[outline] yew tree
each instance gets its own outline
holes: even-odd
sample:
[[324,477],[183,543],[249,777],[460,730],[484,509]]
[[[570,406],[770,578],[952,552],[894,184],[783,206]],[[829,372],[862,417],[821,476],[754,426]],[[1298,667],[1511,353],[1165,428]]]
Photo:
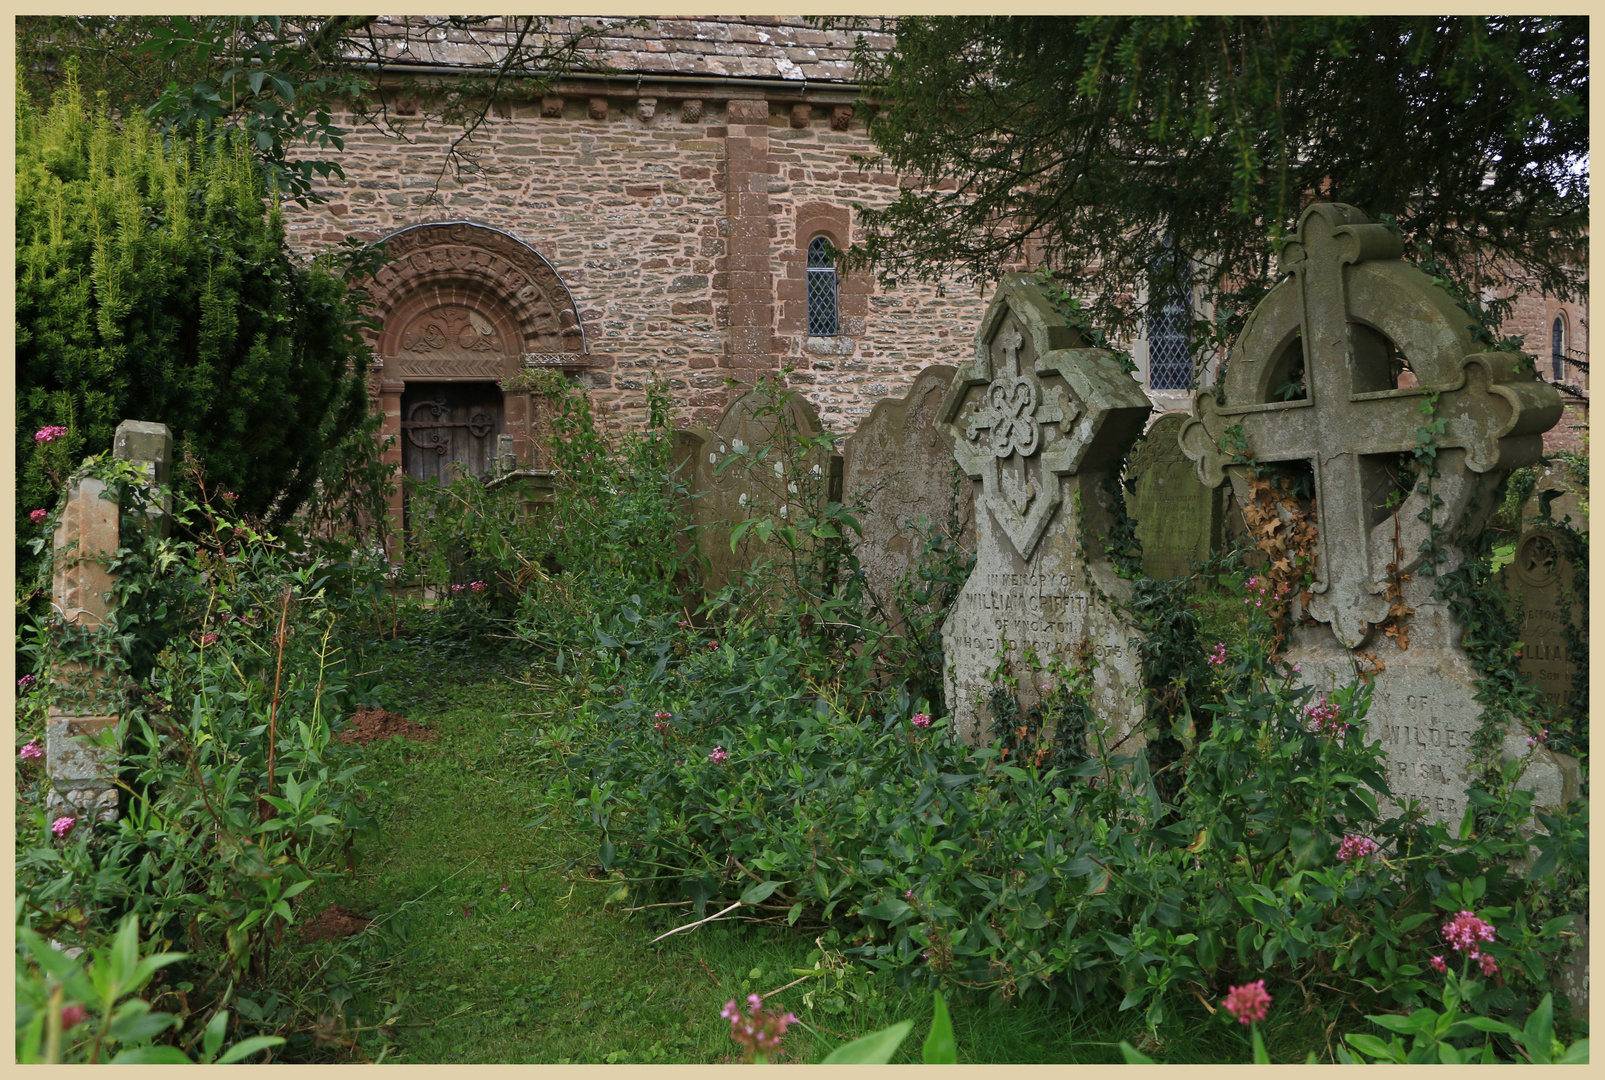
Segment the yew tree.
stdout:
[[933,279],[956,272],[985,283],[1011,262],[1047,263],[1092,303],[1093,318],[1114,331],[1137,326],[1145,295],[1162,295],[1183,277],[1219,306],[1212,329],[1223,342],[1273,278],[1272,248],[1312,200],[1343,200],[1398,225],[1415,256],[1431,256],[1468,284],[1538,289],[1569,298],[1582,290],[1588,198],[1588,21],[1584,16],[1133,17],[914,16],[872,21],[896,36],[890,51],[859,47],[858,73],[876,107],[869,128],[886,168],[924,179],[884,209],[862,209],[849,265],[872,266],[883,279]]

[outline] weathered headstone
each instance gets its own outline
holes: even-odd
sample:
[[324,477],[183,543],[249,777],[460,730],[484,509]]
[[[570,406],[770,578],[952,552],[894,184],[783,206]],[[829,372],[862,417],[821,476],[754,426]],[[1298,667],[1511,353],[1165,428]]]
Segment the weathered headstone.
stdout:
[[844,493],[849,503],[862,509],[859,521],[863,532],[853,542],[870,590],[885,608],[895,627],[901,621],[894,599],[898,581],[914,572],[923,548],[922,535],[945,534],[966,550],[974,546],[973,482],[955,467],[950,434],[938,421],[939,408],[957,369],[943,364],[924,368],[901,399],[882,399],[844,444]]
[[1579,483],[1565,464],[1557,462],[1539,472],[1533,491],[1522,506],[1522,520],[1527,523],[1542,517],[1546,504],[1550,520],[1559,523],[1567,523],[1571,528],[1584,533],[1588,533],[1588,514],[1585,508],[1587,483]]
[[947,703],[958,734],[974,741],[988,736],[992,719],[990,694],[1000,655],[1006,655],[1017,677],[1021,708],[1039,703],[1043,687],[1025,654],[1075,667],[1084,643],[1093,659],[1094,711],[1106,727],[1105,740],[1131,751],[1143,715],[1139,662],[1131,643],[1137,632],[1118,610],[1130,587],[1116,575],[1099,542],[1110,530],[1110,470],[1141,429],[1152,407],[1136,383],[1108,351],[1087,348],[1026,275],[1008,275],[1000,285],[976,333],[974,358],[958,368],[941,407],[940,421],[948,426],[959,466],[981,485],[976,500],[977,563],[943,627]]
[[[1221,401],[1213,388],[1201,390],[1179,440],[1209,486],[1230,477],[1239,504],[1251,498],[1250,472],[1238,456],[1243,441],[1257,463],[1307,463],[1312,472],[1317,533],[1311,603],[1303,610],[1315,623],[1292,628],[1286,659],[1301,665],[1304,679],[1323,689],[1351,682],[1359,669],[1373,672],[1373,697],[1366,728],[1388,751],[1390,787],[1397,798],[1419,800],[1431,820],[1458,822],[1465,811],[1474,737],[1481,727],[1477,672],[1461,646],[1462,630],[1446,602],[1432,598],[1438,580],[1423,565],[1423,545],[1438,552],[1440,575],[1460,564],[1456,539],[1481,527],[1506,472],[1536,460],[1542,448],[1541,433],[1560,419],[1561,399],[1518,353],[1478,351],[1464,312],[1422,272],[1402,261],[1399,237],[1349,205],[1320,203],[1304,211],[1296,241],[1283,248],[1280,267],[1291,274],[1256,307],[1230,358]],[[1552,804],[1576,790],[1576,762],[1538,749],[1522,782]],[[1430,495],[1411,480],[1408,494],[1390,478],[1429,422],[1442,421]],[[1377,633],[1397,602],[1409,609],[1404,635]],[[1527,755],[1524,733],[1502,732],[1505,754]],[[1289,401],[1279,391],[1298,380],[1306,389]]]
[[[840,499],[841,455],[816,453],[800,458],[794,452],[797,436],[815,437],[824,431],[816,410],[799,394],[789,394],[777,405],[769,392],[760,388],[745,392],[728,405],[713,429],[696,448],[696,468],[691,475],[692,515],[698,547],[707,565],[705,587],[711,594],[736,580],[769,550],[750,530],[732,550],[729,540],[733,526],[742,521],[762,515],[780,524],[815,512],[802,502],[814,490],[827,498]],[[690,447],[691,438],[677,439],[677,453]],[[733,453],[738,457],[720,469],[720,465]]]
[[1566,712],[1581,665],[1587,665],[1586,615],[1575,593],[1573,570],[1564,537],[1557,529],[1538,527],[1524,532],[1517,542],[1513,560],[1500,571],[1501,581],[1520,615],[1522,648],[1518,668],[1531,684],[1543,693],[1558,715]]
[[[86,659],[60,661],[50,672],[50,704],[47,711],[46,766],[53,785],[46,804],[47,814],[109,820],[116,816],[120,797],[113,783],[118,751],[102,743],[119,722],[119,699],[112,674]],[[101,479],[80,475],[70,485],[54,536],[53,601],[70,637],[102,629],[113,616],[110,596],[116,582],[106,563],[120,544],[119,503],[108,496],[107,486]],[[113,456],[139,465],[150,482],[166,484],[171,458],[172,438],[165,425],[126,421],[115,431]],[[166,531],[165,499],[153,527]]]
[[1188,417],[1174,412],[1155,420],[1129,459],[1125,473],[1127,513],[1135,521],[1135,532],[1142,546],[1142,567],[1149,577],[1165,579],[1186,575],[1194,561],[1205,559],[1222,544],[1225,515],[1224,491],[1200,484],[1194,466],[1181,449],[1178,436]]

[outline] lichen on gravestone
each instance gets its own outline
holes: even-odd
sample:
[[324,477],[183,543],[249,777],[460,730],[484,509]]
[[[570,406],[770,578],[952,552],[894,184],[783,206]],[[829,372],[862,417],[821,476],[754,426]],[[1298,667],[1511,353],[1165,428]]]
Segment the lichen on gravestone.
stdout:
[[815,448],[801,454],[800,442],[816,440],[825,432],[817,413],[803,395],[762,386],[746,391],[729,403],[710,432],[676,436],[676,455],[690,451],[697,440],[695,468],[689,471],[688,485],[696,543],[705,566],[704,587],[709,596],[737,580],[761,561],[777,559],[779,552],[749,529],[731,549],[732,529],[742,521],[766,519],[780,525],[814,515],[821,500],[840,497],[841,455]]
[[850,538],[864,572],[868,590],[883,608],[894,630],[903,624],[896,600],[898,582],[916,575],[925,539],[940,537],[966,551],[974,548],[973,483],[956,468],[949,431],[938,422],[940,407],[957,369],[947,365],[932,365],[920,371],[903,397],[882,399],[843,445],[845,502],[857,509],[862,533]]
[[[1317,203],[1302,214],[1297,238],[1280,253],[1284,280],[1256,306],[1229,359],[1223,385],[1201,390],[1179,440],[1205,484],[1216,486],[1229,478],[1239,504],[1248,505],[1255,470],[1287,464],[1309,470],[1317,535],[1308,604],[1298,599],[1286,656],[1321,691],[1353,681],[1363,669],[1374,682],[1366,732],[1388,751],[1388,782],[1396,797],[1419,800],[1429,819],[1459,823],[1479,747],[1520,754],[1520,733],[1483,731],[1477,670],[1461,645],[1462,629],[1447,602],[1434,596],[1439,577],[1461,564],[1458,541],[1480,527],[1494,508],[1493,496],[1506,473],[1538,459],[1543,433],[1561,417],[1559,394],[1536,378],[1530,359],[1512,352],[1481,352],[1464,311],[1424,273],[1403,261],[1399,236],[1349,205]],[[1553,793],[1575,790],[1575,762],[1539,751],[1531,756],[1523,785]],[[1409,465],[1424,439],[1435,446],[1436,474],[1416,476]],[[1398,609],[1407,609],[1408,633],[1388,635],[1377,631]]]
[[1179,434],[1188,417],[1174,412],[1155,421],[1130,456],[1125,472],[1127,514],[1135,521],[1135,533],[1141,544],[1143,572],[1154,579],[1168,579],[1186,575],[1195,561],[1204,560],[1223,543],[1225,513],[1221,490],[1202,485],[1192,464],[1179,446]]
[[1135,382],[1108,350],[1083,348],[1080,336],[1052,306],[1027,274],[1004,277],[976,332],[974,358],[958,368],[938,416],[950,431],[957,463],[980,488],[974,499],[978,561],[943,625],[946,699],[957,733],[975,742],[992,734],[990,695],[1004,674],[1014,676],[1019,707],[1037,706],[1054,682],[1045,671],[1055,663],[1070,667],[1091,659],[1092,709],[1104,726],[1103,743],[1130,751],[1139,746],[1143,711],[1139,665],[1133,643],[1140,635],[1124,611],[1130,585],[1118,577],[1101,543],[1113,524],[1111,472],[1140,432],[1152,406]]

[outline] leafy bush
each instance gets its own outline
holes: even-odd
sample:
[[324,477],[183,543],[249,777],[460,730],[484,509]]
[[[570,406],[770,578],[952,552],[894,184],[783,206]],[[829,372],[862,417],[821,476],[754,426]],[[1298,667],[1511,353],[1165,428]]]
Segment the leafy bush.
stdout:
[[[237,511],[283,523],[309,499],[324,472],[324,455],[347,439],[373,439],[360,425],[369,412],[363,378],[368,351],[358,332],[357,300],[337,273],[290,258],[279,212],[266,204],[262,175],[238,138],[161,140],[137,118],[120,123],[86,103],[71,79],[47,109],[19,98],[17,141],[17,536],[29,537],[28,513],[53,502],[54,484],[83,456],[109,450],[116,425],[126,418],[165,423],[207,463],[214,486],[237,493]],[[32,435],[47,426],[66,427],[65,437],[43,446]]]
[[[799,918],[859,924],[851,955],[898,976],[991,990],[999,1001],[1037,986],[1067,996],[1075,1009],[1097,1000],[1117,1001],[1160,1025],[1179,995],[1248,973],[1307,986],[1310,978],[1372,1008],[1416,1008],[1439,992],[1428,964],[1444,912],[1478,909],[1497,926],[1498,980],[1471,986],[1466,1005],[1479,1013],[1529,1008],[1549,985],[1570,919],[1556,900],[1586,882],[1586,811],[1538,816],[1547,831],[1531,836],[1530,794],[1514,789],[1516,766],[1494,793],[1477,793],[1475,822],[1457,830],[1383,812],[1374,793],[1387,791],[1380,743],[1363,744],[1359,726],[1370,700],[1363,684],[1318,697],[1253,640],[1212,666],[1216,687],[1208,732],[1185,744],[1178,796],[1167,800],[1145,753],[1110,753],[1089,730],[1087,760],[1063,770],[1000,763],[1000,748],[973,749],[953,739],[945,719],[921,728],[912,718],[923,702],[842,693],[775,634],[754,648],[700,647],[682,630],[666,641],[670,663],[647,662],[663,646],[622,642],[610,653],[617,701],[592,701],[583,712],[593,736],[569,758],[573,796],[599,833],[600,863],[636,892],[745,903]],[[1537,861],[1528,875],[1511,868],[1534,849]]]
[[[220,507],[178,496],[179,537],[164,538],[156,527],[161,496],[130,463],[100,457],[82,470],[103,480],[121,507],[121,547],[105,560],[115,575],[112,618],[95,630],[63,623],[54,609],[33,624],[22,648],[40,670],[57,673],[29,698],[28,723],[39,724],[46,705],[91,697],[119,716],[121,816],[111,822],[45,820],[46,778],[25,777],[20,796],[16,887],[19,924],[68,946],[98,949],[127,917],[137,918],[157,951],[182,943],[188,952],[162,973],[161,992],[178,994],[188,1010],[216,1012],[247,990],[284,983],[290,974],[272,956],[295,918],[294,899],[317,880],[347,867],[354,835],[371,825],[360,768],[333,739],[334,728],[356,703],[372,703],[375,686],[361,686],[347,642],[383,580],[383,568],[353,561],[349,549],[257,532]],[[315,997],[319,984],[302,973],[297,992]],[[40,539],[44,575],[50,574],[51,556]]]

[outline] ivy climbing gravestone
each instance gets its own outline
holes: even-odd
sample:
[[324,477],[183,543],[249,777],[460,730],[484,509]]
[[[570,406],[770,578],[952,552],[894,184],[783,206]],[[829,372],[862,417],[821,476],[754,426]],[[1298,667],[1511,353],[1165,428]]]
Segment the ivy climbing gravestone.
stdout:
[[[1368,737],[1381,740],[1388,753],[1388,783],[1396,798],[1419,801],[1429,819],[1459,823],[1477,761],[1529,754],[1524,735],[1478,703],[1479,676],[1448,603],[1433,598],[1438,577],[1461,563],[1457,540],[1482,527],[1504,474],[1539,458],[1542,434],[1562,415],[1558,392],[1536,378],[1531,359],[1515,352],[1482,352],[1471,332],[1471,317],[1421,271],[1403,261],[1400,238],[1350,205],[1318,203],[1301,216],[1297,240],[1283,248],[1280,267],[1289,277],[1267,294],[1245,325],[1220,387],[1201,390],[1179,440],[1206,485],[1229,479],[1245,514],[1256,495],[1252,469],[1269,466],[1305,468],[1313,495],[1313,579],[1295,601],[1286,659],[1302,666],[1302,678],[1323,691],[1371,672],[1374,696],[1366,722]],[[1540,749],[1533,753],[1523,784],[1539,789],[1538,803],[1553,805],[1576,793],[1576,763]],[[1418,445],[1435,450],[1436,476],[1413,477],[1410,464]]]
[[1222,544],[1225,514],[1221,490],[1201,485],[1192,464],[1178,445],[1179,434],[1188,417],[1176,412],[1156,420],[1129,459],[1124,478],[1128,486],[1127,511],[1135,523],[1135,533],[1141,544],[1143,570],[1150,578],[1167,579],[1187,575],[1194,561],[1206,559]]
[[915,572],[926,537],[941,534],[964,549],[974,548],[972,483],[955,466],[949,432],[938,420],[941,404],[957,369],[947,365],[931,365],[920,372],[902,399],[882,399],[843,445],[844,491],[849,504],[860,508],[861,535],[851,538],[871,592],[885,607],[894,625],[901,625],[894,594],[899,580]]
[[1006,658],[1022,710],[1040,702],[1046,682],[1026,654],[1045,666],[1056,660],[1071,669],[1093,660],[1093,710],[1104,726],[1106,744],[1117,744],[1139,729],[1143,713],[1139,664],[1132,642],[1138,632],[1120,612],[1130,587],[1116,575],[1100,543],[1111,527],[1112,469],[1142,428],[1152,406],[1112,353],[1083,347],[1079,338],[1026,275],[1008,275],[999,287],[976,333],[974,358],[958,368],[941,406],[940,421],[948,427],[959,466],[980,486],[975,498],[977,563],[943,626],[947,704],[959,735],[976,742],[989,736],[993,718],[990,698],[1000,664]]
[[817,437],[824,431],[816,410],[798,393],[782,393],[779,402],[770,390],[762,387],[745,392],[728,405],[710,434],[697,429],[676,440],[676,454],[696,454],[695,467],[688,478],[698,547],[707,564],[705,587],[711,594],[736,580],[763,556],[776,557],[753,530],[746,531],[732,551],[730,532],[741,521],[766,518],[778,526],[815,510],[802,504],[809,494],[840,500],[841,455],[813,452],[804,457],[797,454],[798,439]]

